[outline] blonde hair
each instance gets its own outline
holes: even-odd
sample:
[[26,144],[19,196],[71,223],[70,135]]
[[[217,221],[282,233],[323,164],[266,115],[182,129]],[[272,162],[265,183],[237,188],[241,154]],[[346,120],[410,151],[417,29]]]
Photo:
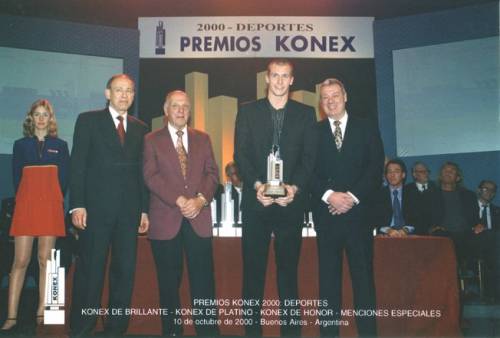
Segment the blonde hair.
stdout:
[[35,125],[33,116],[34,112],[38,107],[42,107],[46,109],[49,114],[49,119],[47,131],[47,135],[53,137],[57,137],[57,123],[52,105],[47,99],[39,99],[32,104],[30,109],[27,113],[23,125],[23,135],[27,137],[33,137],[35,132]]

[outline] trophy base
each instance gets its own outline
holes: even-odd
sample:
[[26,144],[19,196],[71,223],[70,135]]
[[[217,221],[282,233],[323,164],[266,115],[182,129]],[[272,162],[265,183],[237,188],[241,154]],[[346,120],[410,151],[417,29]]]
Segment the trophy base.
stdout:
[[64,307],[60,307],[56,306],[55,309],[44,310],[44,325],[64,325],[65,323],[65,312],[63,308]]
[[282,184],[278,185],[272,185],[268,183],[267,183],[263,194],[267,197],[277,198],[281,197],[285,197],[287,193],[285,188]]

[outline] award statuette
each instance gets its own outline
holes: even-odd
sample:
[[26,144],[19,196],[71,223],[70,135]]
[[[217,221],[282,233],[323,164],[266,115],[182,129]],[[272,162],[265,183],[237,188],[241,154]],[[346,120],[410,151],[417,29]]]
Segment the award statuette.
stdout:
[[165,30],[163,21],[158,21],[158,25],[156,27],[155,51],[156,56],[157,55],[165,55]]
[[273,148],[267,159],[267,181],[266,186],[264,191],[264,195],[268,197],[277,198],[286,196],[286,190],[283,184],[283,160],[281,160],[278,146],[273,146]]
[[65,323],[65,313],[64,309],[65,299],[65,268],[60,266],[60,250],[52,249],[51,252],[51,259],[47,260],[46,274],[45,295],[44,322],[45,325],[50,324],[56,324],[61,325]]

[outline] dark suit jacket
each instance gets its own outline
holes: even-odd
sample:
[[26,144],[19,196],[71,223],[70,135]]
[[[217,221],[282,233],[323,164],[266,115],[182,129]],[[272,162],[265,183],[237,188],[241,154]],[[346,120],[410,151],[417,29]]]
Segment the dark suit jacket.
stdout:
[[[471,231],[472,227],[479,223],[479,206],[477,202],[477,198],[474,192],[462,187],[458,187],[459,196],[460,202],[460,209],[455,211],[462,214],[466,222],[466,225],[463,231]],[[434,221],[433,225],[441,226],[445,216],[445,207],[444,200],[442,196],[442,190],[438,187],[438,197],[436,203],[433,208],[433,217]]]
[[13,156],[12,160],[13,176],[15,190],[16,192],[22,177],[22,171],[25,166],[48,165],[52,164],[58,166],[58,177],[62,192],[66,189],[69,165],[69,153],[68,146],[66,142],[58,138],[47,136],[40,157],[38,151],[38,142],[36,137],[25,137],[15,141],[13,149]]
[[[375,122],[359,118],[349,114],[341,150],[337,151],[331,125],[326,118],[318,123],[318,150],[312,186],[312,205],[315,223],[318,229],[333,222],[353,221],[360,222],[367,222],[370,210],[369,206],[373,202],[374,194],[380,186],[383,171],[384,157],[383,147],[379,132]],[[361,202],[345,214],[333,216],[329,213],[327,205],[321,199],[323,195],[329,189],[340,192],[351,191]]]
[[[383,227],[390,227],[393,215],[391,192],[389,186],[384,186],[378,190],[375,196],[374,202],[372,206],[373,208],[372,216],[370,220],[371,224],[375,225],[379,231]],[[404,186],[402,194],[402,208],[403,218],[405,222],[404,226],[405,225],[409,225],[416,227],[411,221],[411,211],[412,206],[408,203],[407,194],[407,190]]]
[[490,204],[490,210],[492,225],[492,230],[499,231],[500,231],[500,207],[497,206],[493,204]]
[[428,231],[435,221],[433,219],[434,208],[436,207],[437,201],[440,197],[437,187],[433,181],[429,181],[427,190],[420,192],[417,187],[415,182],[408,183],[405,187],[405,198],[406,202],[410,207],[408,211],[409,213],[408,218],[411,225],[415,226],[415,234],[420,235],[428,235]]
[[220,223],[222,219],[222,200],[221,202],[222,193],[224,193],[224,187],[222,184],[218,184],[216,190],[214,194],[214,198],[213,198],[216,202],[216,219],[211,221],[215,224],[220,224]]
[[[267,182],[267,158],[270,153],[272,146],[273,127],[271,113],[268,106],[268,99],[264,98],[241,106],[236,119],[234,159],[239,169],[239,173],[243,181],[242,211],[263,211],[264,207],[256,200],[256,192],[253,188],[256,181]],[[295,197],[294,201],[287,206],[287,216],[296,217],[300,214],[301,220],[304,207],[305,197],[307,193],[313,168],[316,150],[315,123],[315,113],[313,108],[293,100],[288,100],[284,119],[280,145],[280,154],[283,161],[283,179],[285,184],[296,185],[299,189],[299,193]],[[279,208],[276,204],[267,208]]]
[[[496,231],[500,230],[500,207],[497,206],[492,203],[490,203],[490,214],[492,229],[490,229]],[[484,224],[485,228],[487,228],[487,224]]]
[[122,148],[111,114],[107,108],[103,110],[87,112],[79,115],[75,127],[71,161],[70,208],[86,207],[90,220],[97,218],[112,221],[119,215],[124,216],[139,227],[140,212],[147,212],[148,198],[142,176],[142,162],[143,140],[144,136],[147,132],[147,126],[141,121],[128,114],[125,143]]
[[[212,200],[219,181],[219,173],[208,134],[188,127],[188,164],[186,180],[182,175],[178,154],[167,127],[148,133],[145,139],[144,148],[144,179],[150,191],[150,208],[149,213],[150,225],[148,237],[157,240],[166,240],[174,238],[180,229],[183,216],[176,204],[177,198],[182,195],[188,198],[195,197],[197,193],[202,193],[208,202]],[[212,237],[212,226],[211,211],[209,207],[204,207],[197,217],[189,220],[195,232],[201,237]]]

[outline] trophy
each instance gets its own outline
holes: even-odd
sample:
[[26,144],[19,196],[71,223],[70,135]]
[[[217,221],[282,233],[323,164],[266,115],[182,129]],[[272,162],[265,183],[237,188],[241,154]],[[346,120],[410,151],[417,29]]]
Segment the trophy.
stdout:
[[286,190],[283,184],[283,160],[281,160],[279,150],[279,146],[274,145],[267,159],[267,181],[264,192],[264,195],[268,197],[277,198],[286,196]]
[[165,55],[165,31],[163,21],[158,21],[158,25],[156,27],[155,49],[155,54],[158,55]]
[[51,249],[51,259],[47,260],[46,276],[45,293],[44,324],[59,324],[61,325],[65,323],[65,313],[64,309],[65,299],[65,268],[60,266],[60,250]]

